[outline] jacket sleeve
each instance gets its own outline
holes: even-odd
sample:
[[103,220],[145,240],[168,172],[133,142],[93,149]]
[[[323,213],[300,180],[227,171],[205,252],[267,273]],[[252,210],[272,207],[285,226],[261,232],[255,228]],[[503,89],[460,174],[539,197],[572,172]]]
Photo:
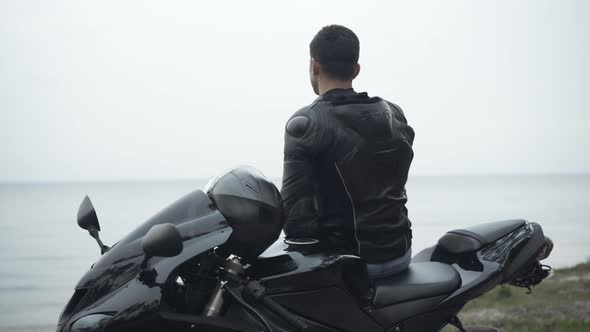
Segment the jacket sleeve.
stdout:
[[297,237],[318,237],[321,231],[319,223],[319,216],[315,190],[314,173],[314,164],[317,156],[326,149],[331,138],[313,106],[309,109],[295,113],[288,121],[285,130],[284,155],[284,166],[281,193],[285,210],[285,220],[284,231],[288,238]]
[[[402,122],[404,125],[402,129],[403,134],[411,145],[413,145],[415,135],[414,131],[408,124],[407,120],[403,111],[398,105],[388,101],[388,103],[392,110],[394,114],[392,121],[396,120]],[[408,210],[406,205],[404,205],[403,210],[404,214],[408,217]],[[407,197],[406,189],[404,186],[403,192]]]
[[402,122],[407,125],[407,120],[403,111],[401,108],[401,107],[394,103],[387,101],[388,104],[391,108],[394,115],[394,118]]

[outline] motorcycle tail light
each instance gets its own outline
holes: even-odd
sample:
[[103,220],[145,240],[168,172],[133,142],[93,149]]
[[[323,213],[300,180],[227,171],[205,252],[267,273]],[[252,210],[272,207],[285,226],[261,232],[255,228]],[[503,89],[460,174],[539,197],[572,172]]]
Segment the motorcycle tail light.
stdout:
[[528,224],[512,232],[501,238],[489,246],[481,250],[480,254],[482,259],[486,261],[495,262],[500,264],[504,264],[513,250],[517,249],[522,244],[531,237],[533,230],[532,225]]

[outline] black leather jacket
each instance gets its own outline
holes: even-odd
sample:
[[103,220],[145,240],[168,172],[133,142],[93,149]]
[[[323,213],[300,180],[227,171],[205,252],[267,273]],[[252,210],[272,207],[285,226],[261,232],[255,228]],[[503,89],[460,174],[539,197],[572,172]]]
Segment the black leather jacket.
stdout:
[[401,109],[396,105],[377,97],[368,97],[366,93],[357,93],[350,89],[334,89],[319,97],[310,105],[297,111],[286,124],[283,183],[281,191],[286,213],[286,222],[284,228],[287,237],[314,237],[345,253],[358,255],[369,263],[377,263],[403,256],[411,246],[411,225],[405,205],[407,201],[405,186],[413,154],[412,146],[414,134]]

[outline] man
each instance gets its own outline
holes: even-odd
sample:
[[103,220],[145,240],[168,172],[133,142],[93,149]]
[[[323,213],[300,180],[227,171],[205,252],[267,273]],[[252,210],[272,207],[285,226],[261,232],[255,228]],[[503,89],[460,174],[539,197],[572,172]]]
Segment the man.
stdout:
[[350,29],[335,24],[321,28],[310,44],[310,63],[309,70],[312,88],[319,97],[311,104],[297,111],[287,122],[285,138],[283,182],[281,191],[286,211],[285,235],[289,238],[316,238],[340,252],[359,256],[367,262],[368,271],[371,278],[379,278],[399,272],[407,268],[411,259],[411,225],[405,205],[407,200],[405,186],[413,154],[412,145],[415,132],[408,125],[402,110],[396,105],[377,97],[370,97],[365,93],[358,93],[353,90],[352,83],[359,73],[359,39]]

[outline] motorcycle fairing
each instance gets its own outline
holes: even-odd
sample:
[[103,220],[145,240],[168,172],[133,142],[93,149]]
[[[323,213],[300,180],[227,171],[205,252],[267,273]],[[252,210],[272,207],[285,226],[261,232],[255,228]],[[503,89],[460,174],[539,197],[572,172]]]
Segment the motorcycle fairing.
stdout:
[[[160,309],[162,296],[170,274],[179,266],[200,253],[222,244],[228,239],[231,233],[231,228],[227,227],[205,235],[194,238],[184,243],[184,249],[180,255],[166,259],[160,259],[148,264],[147,269],[138,269],[138,274],[126,282],[125,286],[106,293],[102,298],[95,300],[90,290],[88,301],[90,305],[85,308],[79,306],[80,311],[71,318],[72,323],[78,318],[92,313],[105,312],[113,312],[114,316],[109,325],[115,325],[121,322],[127,322],[142,315],[155,315]],[[95,288],[98,297],[103,290],[100,285]]]
[[[410,317],[427,312],[443,301],[446,295],[442,295],[440,296],[435,296],[403,302],[387,306],[371,312],[371,317],[376,320],[379,324],[385,328],[391,328],[396,324]],[[417,330],[407,330],[410,331],[419,331]]]
[[373,321],[362,308],[369,304],[369,282],[367,278],[366,265],[359,257],[334,253],[320,245],[288,245],[284,243],[283,239],[279,239],[248,269],[248,273],[265,270],[264,265],[267,261],[273,264],[279,263],[285,268],[278,273],[270,275],[263,275],[259,278],[266,288],[266,292],[271,298],[299,316],[340,331],[383,331],[383,328]]
[[356,331],[377,332],[383,332],[383,327],[378,324],[363,310],[359,307],[359,303],[344,289],[334,286],[333,287],[321,288],[313,290],[279,294],[271,297],[273,299],[295,313],[312,320],[334,328],[340,331],[347,331],[352,332]]
[[[325,287],[335,286],[344,288],[359,298],[367,298],[369,291],[369,283],[366,271],[366,263],[357,256],[339,254],[332,248],[327,248],[321,244],[313,245],[286,245],[283,238],[280,238],[252,264],[248,271],[253,277],[262,281],[266,285],[268,294],[276,294],[288,292],[305,291]],[[282,269],[275,269],[278,273],[271,274],[263,273],[269,269],[265,267],[266,261],[275,265],[282,266]]]
[[[83,293],[83,296],[73,297],[67,306],[71,311],[63,310],[58,325],[63,326],[67,321],[71,323],[81,317],[94,313],[114,313],[113,322],[122,321],[131,317],[156,310],[160,304],[163,288],[171,273],[179,266],[190,259],[202,253],[225,243],[233,231],[223,216],[212,208],[213,204],[204,192],[197,190],[180,199],[144,223],[118,243],[108,252],[100,258],[80,280],[76,287],[77,292]],[[145,256],[141,248],[141,241],[151,226],[162,223],[172,223],[176,225],[183,239],[183,250],[178,256],[167,258],[154,257],[147,261],[147,266],[142,266]]]

